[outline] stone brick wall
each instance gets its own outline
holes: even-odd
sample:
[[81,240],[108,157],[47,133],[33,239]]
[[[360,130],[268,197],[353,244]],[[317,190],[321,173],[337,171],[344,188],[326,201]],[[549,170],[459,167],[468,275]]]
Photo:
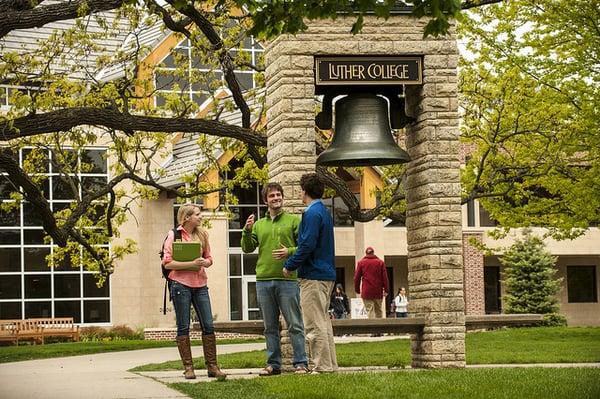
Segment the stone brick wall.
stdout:
[[[175,341],[176,333],[176,328],[145,328],[144,331],[144,340],[155,340],[162,341],[164,340]],[[249,334],[229,333],[223,333],[217,332],[215,334],[218,339],[247,338],[264,338],[260,335]],[[202,336],[200,330],[191,329],[190,332],[190,339],[195,340],[201,340]]]
[[340,18],[334,21],[310,21],[308,31],[294,36],[282,35],[265,47],[266,60],[268,157],[270,177],[284,186],[287,206],[296,211],[301,209],[298,182],[301,174],[314,170],[315,142],[314,55],[415,55],[423,57],[423,86],[406,86],[406,113],[416,118],[416,122],[407,127],[406,146],[412,159],[407,170],[408,210],[407,214],[409,285],[411,297],[409,312],[428,320],[423,334],[412,338],[413,367],[465,367],[462,237],[459,171],[460,165],[457,88],[458,51],[455,36],[423,39],[423,29],[427,21],[399,14],[386,20],[369,17],[365,18],[363,32],[356,35],[349,33],[354,18]]
[[481,315],[485,314],[484,268],[484,256],[481,251],[469,243],[472,238],[481,239],[483,233],[463,233],[463,251],[464,273],[465,314],[469,315]]
[[412,337],[412,367],[465,367],[465,335],[462,246],[462,222],[460,195],[460,153],[457,94],[457,69],[458,56],[455,38],[451,36],[432,44],[424,41],[421,49],[423,53],[424,73],[423,86],[408,86],[405,94],[407,114],[416,118],[416,122],[408,126],[406,138],[408,152],[411,157],[407,172],[407,214],[408,274],[411,297],[409,312],[416,316],[425,318],[427,324],[422,335]]

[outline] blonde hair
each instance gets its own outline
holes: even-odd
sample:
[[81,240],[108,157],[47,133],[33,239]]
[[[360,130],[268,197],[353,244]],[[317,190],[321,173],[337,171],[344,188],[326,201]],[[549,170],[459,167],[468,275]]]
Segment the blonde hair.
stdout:
[[[203,209],[199,205],[195,204],[185,204],[179,207],[177,215],[177,220],[179,225],[183,225],[187,217],[193,215],[197,208],[199,210]],[[206,230],[199,225],[195,227],[195,228],[191,235],[194,240],[202,242],[202,247],[206,249],[208,242],[208,234]]]

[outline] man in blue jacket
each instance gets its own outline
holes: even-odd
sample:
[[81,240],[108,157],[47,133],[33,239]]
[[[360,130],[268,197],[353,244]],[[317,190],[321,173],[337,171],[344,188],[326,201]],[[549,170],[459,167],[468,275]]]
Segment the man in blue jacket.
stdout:
[[336,279],[333,221],[329,212],[321,200],[324,190],[324,185],[315,173],[302,175],[300,182],[303,202],[307,207],[304,212],[300,224],[296,252],[284,262],[283,274],[287,276],[293,271],[297,270],[299,280],[302,310],[310,357],[314,366],[313,373],[334,372],[338,368],[331,321],[328,312],[330,297]]

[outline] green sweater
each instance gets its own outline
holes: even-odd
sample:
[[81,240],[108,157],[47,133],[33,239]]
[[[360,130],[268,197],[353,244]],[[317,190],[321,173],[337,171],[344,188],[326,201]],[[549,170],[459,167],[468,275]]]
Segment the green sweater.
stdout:
[[296,272],[289,278],[284,277],[282,271],[285,260],[277,260],[272,257],[272,251],[283,246],[287,247],[288,251],[288,257],[294,254],[296,250],[296,245],[300,220],[297,216],[282,211],[273,221],[269,214],[255,222],[251,232],[243,230],[242,235],[241,244],[242,250],[246,253],[251,253],[258,247],[259,250],[256,268],[256,278],[258,281],[273,280],[296,280]]

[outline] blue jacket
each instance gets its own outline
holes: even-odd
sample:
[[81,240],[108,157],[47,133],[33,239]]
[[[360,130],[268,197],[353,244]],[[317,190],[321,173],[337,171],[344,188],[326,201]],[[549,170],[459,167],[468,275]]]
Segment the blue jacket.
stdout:
[[300,224],[296,252],[286,260],[284,267],[291,271],[298,269],[298,278],[328,281],[336,281],[333,219],[328,210],[321,200],[315,200],[308,206],[303,214]]

